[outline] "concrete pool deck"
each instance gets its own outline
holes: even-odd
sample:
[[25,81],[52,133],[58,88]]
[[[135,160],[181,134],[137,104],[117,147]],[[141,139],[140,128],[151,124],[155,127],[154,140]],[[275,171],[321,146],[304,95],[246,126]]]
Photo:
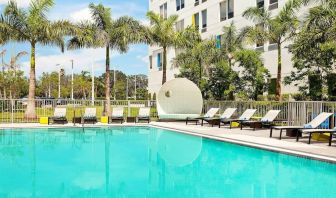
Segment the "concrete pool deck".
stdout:
[[[302,138],[297,143],[295,138],[291,138],[284,136],[282,140],[278,139],[279,135],[279,131],[275,130],[273,133],[273,138],[269,138],[269,129],[258,130],[254,131],[248,128],[241,130],[237,128],[231,129],[227,127],[217,128],[219,127],[213,127],[206,125],[205,126],[187,125],[183,122],[152,122],[149,124],[140,123],[142,124],[127,123],[123,124],[108,124],[85,125],[85,127],[114,126],[151,126],[174,130],[181,132],[213,139],[249,146],[283,153],[320,160],[329,162],[336,163],[336,144],[334,139],[332,146],[328,146],[328,142],[312,141],[312,144],[307,144],[309,138]],[[42,125],[35,123],[31,123],[27,124],[0,124],[0,128],[36,128],[34,127],[43,128],[73,127],[75,126],[71,123],[64,125]],[[82,125],[77,125],[74,127],[82,127]]]

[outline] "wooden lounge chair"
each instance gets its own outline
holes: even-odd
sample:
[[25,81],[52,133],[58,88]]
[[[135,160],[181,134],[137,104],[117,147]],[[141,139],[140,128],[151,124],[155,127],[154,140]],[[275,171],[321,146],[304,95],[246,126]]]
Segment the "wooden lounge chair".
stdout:
[[257,110],[258,109],[248,109],[237,119],[228,119],[225,121],[230,123],[230,129],[232,129],[232,123],[234,122],[238,122],[240,126],[241,131],[242,129],[242,123],[250,120]]
[[219,110],[219,108],[210,108],[207,113],[203,116],[201,116],[194,118],[187,117],[186,122],[186,124],[187,126],[188,122],[193,121],[197,124],[196,125],[198,124],[199,120],[201,120],[201,126],[203,126],[203,121],[206,119],[214,118],[214,117],[217,113]]
[[221,126],[221,123],[228,123],[224,121],[227,121],[225,120],[231,119],[232,115],[236,112],[237,108],[227,108],[219,118],[205,118],[204,120],[206,121],[213,126],[214,124],[218,124],[220,129]]
[[53,117],[49,117],[48,119],[50,120],[48,122],[49,124],[51,120],[53,124],[67,124],[68,122],[66,116],[66,108],[55,108]]
[[318,127],[326,120],[332,115],[334,114],[330,113],[323,112],[316,117],[310,122],[309,123],[302,126],[275,126],[271,127],[270,132],[270,139],[272,136],[273,130],[280,130],[280,136],[279,138],[281,141],[282,135],[283,130],[289,130],[287,129],[296,130],[296,137],[297,141],[298,141],[300,134],[299,130],[302,129],[315,129]]
[[110,122],[113,123],[115,121],[117,121],[121,123],[121,125],[124,121],[124,108],[122,107],[116,107],[114,108],[113,108],[111,117],[110,118]]
[[[312,143],[311,142],[312,134],[317,133],[321,134],[326,133],[330,135],[329,138],[329,146],[331,146],[332,140],[333,135],[336,134],[336,127],[332,129],[300,129],[299,131],[302,133],[309,134],[309,139],[308,144]],[[297,140],[299,140],[298,138]]]
[[253,130],[255,130],[257,125],[261,125],[261,127],[265,126],[265,125],[269,126],[273,126],[274,125],[274,121],[281,111],[282,110],[269,110],[266,115],[258,121],[249,120],[247,121],[242,121],[242,128],[245,124],[246,125],[252,126]]
[[83,124],[88,123],[96,124],[97,122],[96,112],[96,108],[86,108],[84,114],[82,118],[82,122]]
[[139,109],[139,113],[136,119],[135,118],[135,122],[146,121],[148,124],[150,121],[150,108],[148,107],[144,107]]

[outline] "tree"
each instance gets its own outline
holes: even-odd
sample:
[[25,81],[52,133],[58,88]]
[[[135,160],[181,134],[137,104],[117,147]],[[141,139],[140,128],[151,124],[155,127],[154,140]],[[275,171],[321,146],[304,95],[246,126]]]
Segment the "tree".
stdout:
[[175,64],[182,68],[187,67],[191,68],[195,68],[196,67],[198,71],[196,75],[197,77],[198,75],[197,82],[198,86],[201,88],[202,81],[203,77],[203,73],[205,73],[207,77],[208,75],[209,77],[209,70],[212,63],[214,63],[217,55],[217,51],[215,47],[215,42],[212,38],[211,40],[199,40],[193,43],[195,44],[190,48],[188,48],[174,59]]
[[233,21],[232,21],[229,26],[227,26],[223,27],[223,33],[220,38],[221,38],[220,55],[222,56],[221,58],[225,57],[228,61],[229,66],[232,68],[233,61],[234,57],[233,58],[234,53],[238,50],[243,49],[243,41],[246,33],[244,28],[241,32],[238,32],[236,27]]
[[278,56],[276,88],[276,99],[281,101],[282,69],[282,45],[287,41],[291,39],[295,34],[299,26],[299,20],[296,15],[296,11],[307,1],[304,0],[289,0],[276,16],[272,16],[271,12],[264,8],[260,8],[256,7],[250,8],[243,12],[243,16],[251,20],[257,24],[253,27],[246,28],[247,37],[249,37],[252,41],[257,42],[262,42],[269,41],[275,43],[277,46],[277,52]]
[[258,96],[258,95],[263,94],[264,91],[268,89],[265,83],[267,78],[269,78],[269,71],[265,68],[261,59],[261,55],[260,52],[253,50],[241,50],[236,52],[234,56],[238,66],[243,68],[243,70],[241,74],[240,83],[242,83],[242,87],[243,91],[247,94],[250,99],[257,100]]
[[[14,56],[11,56],[10,61],[8,64],[4,63],[4,65],[7,69],[7,75],[5,75],[7,78],[9,90],[10,93],[9,94],[11,99],[16,97],[17,83],[16,84],[18,70],[20,69],[20,65],[18,62],[21,57],[27,55],[28,53],[24,51],[18,53]],[[4,96],[6,95],[5,88],[4,89]],[[4,73],[4,69],[3,67],[3,71]],[[20,75],[19,78],[20,80]],[[13,95],[14,93],[14,97]]]
[[209,78],[207,86],[207,91],[208,89],[210,93],[212,98],[216,100],[233,100],[232,96],[234,92],[236,92],[241,89],[240,86],[240,79],[238,75],[238,72],[233,71],[226,60],[222,60],[217,63],[215,63],[213,68],[210,71]]
[[111,16],[111,9],[103,6],[102,4],[95,5],[92,2],[89,6],[92,15],[93,23],[89,22],[81,22],[78,26],[78,31],[77,35],[70,40],[68,44],[68,49],[74,49],[86,47],[104,47],[106,51],[105,86],[105,97],[106,101],[105,106],[105,115],[111,115],[111,107],[110,102],[111,98],[110,83],[110,50],[116,50],[122,53],[126,52],[130,44],[138,43],[143,42],[147,42],[146,36],[145,29],[139,22],[131,17],[125,16],[121,17],[117,20],[113,20]]
[[164,84],[165,83],[167,79],[166,75],[167,65],[167,52],[168,48],[173,47],[180,47],[185,45],[186,41],[185,37],[181,36],[183,35],[183,31],[179,32],[175,30],[175,24],[178,20],[178,16],[176,15],[172,15],[167,18],[167,19],[151,11],[147,12],[147,16],[151,23],[150,27],[148,28],[148,32],[150,39],[152,45],[157,45],[163,48],[163,54],[162,77],[162,84]]
[[330,79],[336,69],[335,63],[336,59],[336,48],[335,37],[336,31],[335,27],[336,21],[336,5],[335,1],[324,0],[321,5],[311,8],[308,15],[305,19],[300,33],[297,34],[292,45],[290,46],[290,50],[293,55],[292,60],[294,64],[295,71],[292,71],[290,76],[286,77],[285,81],[286,85],[295,82],[295,86],[299,86],[299,90],[309,95],[311,99],[316,100],[322,99],[322,95],[323,84],[326,84],[328,79]]
[[6,40],[10,40],[22,42],[29,42],[31,46],[30,72],[29,85],[29,92],[27,109],[25,115],[28,118],[36,118],[35,105],[36,74],[35,73],[36,68],[35,59],[36,44],[45,45],[55,45],[61,47],[62,51],[63,51],[64,44],[63,37],[71,33],[72,27],[68,21],[50,21],[47,17],[48,12],[54,4],[54,0],[32,0],[28,9],[19,8],[14,0],[10,0],[8,4],[4,9],[4,13],[1,15],[0,24],[0,32],[8,37]]

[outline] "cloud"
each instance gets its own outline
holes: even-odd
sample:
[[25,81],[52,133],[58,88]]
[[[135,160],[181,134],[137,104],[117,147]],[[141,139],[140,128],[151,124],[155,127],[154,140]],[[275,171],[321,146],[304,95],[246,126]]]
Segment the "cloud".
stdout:
[[[30,0],[13,0],[16,1],[19,7],[28,7],[30,3]],[[9,1],[10,0],[0,0],[0,5],[7,5]]]
[[80,10],[74,11],[71,15],[70,13],[70,17],[71,21],[75,22],[79,22],[85,20],[83,21],[87,20],[92,21],[91,13],[89,8],[85,8]]
[[148,55],[142,56],[138,55],[137,58],[138,59],[147,64],[149,64],[149,60]]
[[[60,64],[67,74],[71,74],[71,60],[74,60],[74,73],[79,73],[84,70],[85,71],[91,71],[92,63],[94,66],[94,71],[95,75],[99,75],[105,72],[105,49],[99,48],[101,49],[84,49],[76,51],[68,51],[63,54],[43,55],[36,55],[36,68],[37,76],[40,76],[44,72],[50,72],[59,70],[59,66],[56,64]],[[31,62],[27,61],[22,63],[23,67],[22,68],[27,75],[29,74],[30,63]],[[120,54],[112,53],[112,58],[117,56]]]

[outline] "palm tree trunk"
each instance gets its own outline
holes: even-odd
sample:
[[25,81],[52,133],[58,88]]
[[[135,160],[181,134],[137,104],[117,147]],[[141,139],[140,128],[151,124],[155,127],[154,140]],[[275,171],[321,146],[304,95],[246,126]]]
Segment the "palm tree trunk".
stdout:
[[280,101],[281,99],[281,89],[282,73],[281,75],[282,69],[282,63],[281,59],[282,59],[281,47],[281,43],[279,41],[278,44],[278,65],[277,72],[276,89],[276,100]]
[[199,79],[198,86],[201,90],[201,86],[202,74],[202,62],[203,61],[199,60]]
[[163,74],[162,81],[162,85],[166,82],[167,78],[166,76],[167,62],[167,47],[165,46],[163,46],[163,69],[162,67]]
[[35,95],[36,83],[35,64],[35,43],[31,43],[31,65],[30,69],[29,88],[29,93],[28,98],[27,109],[25,115],[26,118],[36,118],[35,105]]
[[106,71],[105,76],[105,97],[106,101],[105,106],[105,116],[107,116],[111,115],[110,95],[110,51],[109,46],[106,46]]

